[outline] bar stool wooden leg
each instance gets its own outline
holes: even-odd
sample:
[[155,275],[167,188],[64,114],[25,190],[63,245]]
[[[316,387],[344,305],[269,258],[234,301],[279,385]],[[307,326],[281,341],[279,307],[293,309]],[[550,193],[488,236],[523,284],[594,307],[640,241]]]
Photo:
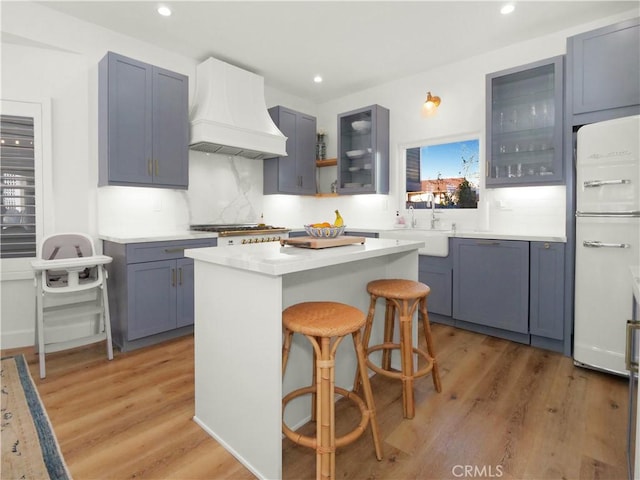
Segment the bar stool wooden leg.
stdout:
[[358,363],[358,369],[360,373],[366,403],[368,410],[369,420],[371,427],[373,440],[377,459],[381,460],[383,455],[374,401],[371,387],[368,375],[365,352],[361,340],[359,331],[355,331],[352,335]]
[[438,363],[436,359],[435,350],[433,344],[428,313],[426,306],[426,296],[420,300],[419,312],[423,322],[423,332],[425,336],[427,351],[433,362],[432,375],[434,386],[437,392],[441,392],[442,390]]
[[414,390],[413,348],[412,341],[412,313],[413,309],[410,309],[408,301],[400,301],[399,309],[400,323],[401,364],[402,372],[403,398],[403,405],[404,417],[410,419],[414,417],[415,413]]
[[[395,319],[395,308],[394,304],[390,300],[386,300],[385,305],[385,313],[384,336],[384,343],[393,343],[393,334]],[[391,349],[384,349],[382,355],[382,361],[381,366],[386,370],[390,370],[391,362]]]
[[286,369],[289,354],[293,335],[293,332],[285,328],[284,334],[284,338],[282,356],[282,375],[284,376]]
[[317,472],[316,479],[335,479],[335,408],[334,389],[335,385],[334,370],[334,359],[332,354],[330,338],[323,336],[320,340],[320,359],[316,364],[317,379],[316,379],[318,402],[316,413],[317,421],[316,433],[317,437],[316,462]]
[[[362,338],[363,346],[364,351],[366,352],[369,344],[375,311],[377,299],[378,297],[374,295],[370,295],[370,304],[365,324],[364,333]],[[353,391],[358,392],[360,387],[361,379],[360,372],[360,368],[361,367],[357,366],[354,381]],[[369,372],[366,368],[364,372]]]

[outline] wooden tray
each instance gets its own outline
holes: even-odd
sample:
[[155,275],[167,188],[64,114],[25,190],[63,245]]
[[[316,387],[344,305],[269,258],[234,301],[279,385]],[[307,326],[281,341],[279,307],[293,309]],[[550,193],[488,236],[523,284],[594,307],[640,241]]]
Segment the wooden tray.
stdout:
[[366,239],[363,237],[342,235],[334,238],[318,238],[309,236],[305,237],[297,237],[285,239],[281,239],[280,242],[282,246],[287,245],[298,247],[316,249],[349,245],[356,244],[364,244]]

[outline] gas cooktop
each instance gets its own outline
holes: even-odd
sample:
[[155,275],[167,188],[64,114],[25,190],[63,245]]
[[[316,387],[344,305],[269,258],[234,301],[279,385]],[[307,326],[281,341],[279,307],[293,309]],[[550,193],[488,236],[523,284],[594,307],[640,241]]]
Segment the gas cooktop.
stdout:
[[265,234],[283,232],[287,232],[291,229],[262,224],[202,224],[198,225],[191,225],[189,229],[197,231],[216,232],[223,236],[225,236],[259,234]]

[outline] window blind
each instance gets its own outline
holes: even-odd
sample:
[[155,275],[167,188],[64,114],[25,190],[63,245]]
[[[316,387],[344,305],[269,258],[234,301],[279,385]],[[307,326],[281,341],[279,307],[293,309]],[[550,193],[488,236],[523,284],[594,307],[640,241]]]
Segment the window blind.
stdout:
[[1,199],[0,212],[0,258],[36,257],[36,205],[34,146],[34,118],[9,115],[0,115],[0,195]]

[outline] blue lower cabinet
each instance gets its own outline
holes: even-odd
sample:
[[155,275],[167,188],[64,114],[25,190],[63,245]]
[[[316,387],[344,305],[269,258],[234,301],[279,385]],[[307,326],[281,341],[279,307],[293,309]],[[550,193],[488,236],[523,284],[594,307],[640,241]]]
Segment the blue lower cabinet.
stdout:
[[[453,252],[453,317],[470,325],[477,325],[513,334],[505,337],[529,344],[529,241],[514,241],[454,238],[452,242]],[[479,329],[484,333],[491,333],[493,330]]]
[[113,341],[123,352],[156,343],[193,332],[194,318],[194,264],[192,259],[184,257],[184,249],[216,246],[218,239],[211,239],[176,241],[133,243],[126,244],[104,241],[104,254],[113,257],[113,262],[107,266],[108,273],[109,297]]
[[529,323],[532,344],[562,351],[562,342],[564,335],[564,285],[565,249],[564,243],[542,242],[531,242],[530,247],[530,300]]
[[194,263],[193,259],[187,258],[176,260],[177,273],[176,288],[176,326],[178,328],[194,324]]
[[437,323],[451,323],[440,317],[452,317],[452,291],[453,275],[451,257],[438,257],[419,255],[419,281],[429,286],[431,290],[427,300],[427,308],[431,320]]
[[132,264],[127,266],[128,289],[128,327],[126,335],[126,340],[133,340],[166,331],[175,328],[176,290],[171,280],[175,273],[176,260],[167,260]]

